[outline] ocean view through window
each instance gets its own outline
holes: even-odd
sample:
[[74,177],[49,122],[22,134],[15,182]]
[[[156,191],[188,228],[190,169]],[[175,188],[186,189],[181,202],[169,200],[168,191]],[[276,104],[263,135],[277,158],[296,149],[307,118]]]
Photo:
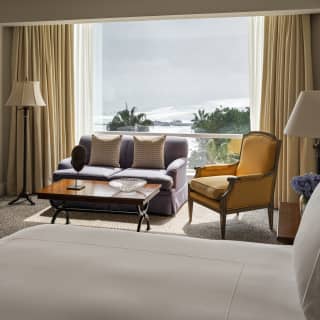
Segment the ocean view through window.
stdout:
[[[249,18],[239,17],[237,18],[217,18],[110,22],[95,24],[94,30],[95,46],[94,73],[95,77],[93,93],[95,97],[93,117],[94,130],[98,132],[112,131],[170,133],[245,133],[250,130],[248,46]],[[189,167],[210,162],[234,162],[240,143],[234,143],[229,139],[216,139],[212,142],[197,138],[188,138],[190,151]]]

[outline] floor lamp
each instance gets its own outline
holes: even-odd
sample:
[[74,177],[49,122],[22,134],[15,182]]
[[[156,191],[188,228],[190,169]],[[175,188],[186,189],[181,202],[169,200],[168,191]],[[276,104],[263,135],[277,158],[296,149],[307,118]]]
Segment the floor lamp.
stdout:
[[28,201],[31,205],[35,204],[30,197],[28,193],[26,188],[27,170],[27,153],[28,149],[27,142],[27,130],[28,114],[30,109],[34,107],[39,107],[46,106],[40,90],[40,81],[23,81],[21,82],[14,82],[10,95],[6,103],[6,106],[11,106],[18,107],[18,112],[23,111],[24,126],[23,135],[23,185],[22,190],[17,197],[17,198],[8,203],[12,205],[20,199],[24,199]]
[[320,173],[320,127],[319,123],[320,115],[320,91],[316,90],[302,91],[299,96],[296,102],[293,110],[290,116],[284,131],[285,134],[288,135],[300,137],[307,137],[315,139],[314,147],[316,151],[317,163],[317,172]]

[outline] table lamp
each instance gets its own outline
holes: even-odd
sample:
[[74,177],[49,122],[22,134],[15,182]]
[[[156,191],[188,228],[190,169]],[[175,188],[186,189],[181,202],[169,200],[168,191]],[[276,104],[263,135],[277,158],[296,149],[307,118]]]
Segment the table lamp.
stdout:
[[296,102],[293,110],[291,114],[284,130],[284,134],[291,136],[303,137],[307,137],[316,139],[314,146],[317,153],[317,169],[319,174],[320,166],[320,144],[319,140],[320,136],[320,91],[316,90],[302,91],[301,92]]
[[14,82],[12,88],[10,95],[6,103],[6,106],[11,106],[18,107],[18,111],[22,110],[24,119],[23,144],[23,185],[22,190],[19,194],[16,199],[12,200],[9,204],[10,206],[16,202],[21,198],[27,200],[31,205],[35,204],[30,197],[26,189],[26,166],[28,146],[27,145],[27,128],[28,114],[29,110],[33,107],[40,107],[47,106],[41,94],[39,81],[26,81],[28,80],[20,82]]

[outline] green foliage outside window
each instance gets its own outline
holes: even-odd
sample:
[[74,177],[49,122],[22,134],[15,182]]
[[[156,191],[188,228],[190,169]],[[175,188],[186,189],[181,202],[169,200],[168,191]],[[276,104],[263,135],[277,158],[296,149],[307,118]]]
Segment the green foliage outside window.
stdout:
[[146,118],[146,113],[137,113],[137,108],[133,106],[130,110],[126,102],[125,109],[118,111],[117,113],[113,118],[111,122],[107,126],[107,130],[114,131],[149,131],[149,126],[153,125],[152,121]]
[[[226,133],[243,134],[250,131],[250,110],[248,107],[243,109],[223,107],[221,106],[212,112],[207,112],[203,109],[199,109],[197,113],[195,113],[192,122],[192,127],[196,133]],[[189,167],[193,167],[210,163],[231,163],[237,161],[239,157],[238,153],[233,154],[229,152],[228,147],[231,139],[197,139],[198,146],[197,150],[192,152],[189,161]]]

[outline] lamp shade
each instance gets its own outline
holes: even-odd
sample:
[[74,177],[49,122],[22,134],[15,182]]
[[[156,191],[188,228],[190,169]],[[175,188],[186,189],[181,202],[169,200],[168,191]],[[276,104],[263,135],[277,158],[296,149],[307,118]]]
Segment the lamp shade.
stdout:
[[19,106],[36,107],[47,106],[42,96],[40,89],[40,81],[23,81],[21,82],[14,82],[10,95],[6,103],[6,106]]
[[301,137],[320,138],[320,91],[302,91],[298,98],[284,130],[284,133],[288,135]]

